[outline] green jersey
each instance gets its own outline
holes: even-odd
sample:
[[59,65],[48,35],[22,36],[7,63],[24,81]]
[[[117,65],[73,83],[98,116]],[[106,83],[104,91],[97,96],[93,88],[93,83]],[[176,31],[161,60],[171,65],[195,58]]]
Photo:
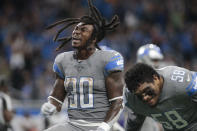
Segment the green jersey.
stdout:
[[197,108],[197,73],[187,70],[187,69],[174,66],[168,66],[160,69],[155,70],[159,73],[159,74],[163,76],[164,80],[163,88],[158,102],[155,107],[151,107],[140,100],[132,93],[131,94],[128,90],[126,91],[125,92],[126,104],[127,108],[129,108],[135,113],[140,115],[152,117],[155,120],[162,124],[166,131],[196,131],[197,129],[197,112],[196,114]]

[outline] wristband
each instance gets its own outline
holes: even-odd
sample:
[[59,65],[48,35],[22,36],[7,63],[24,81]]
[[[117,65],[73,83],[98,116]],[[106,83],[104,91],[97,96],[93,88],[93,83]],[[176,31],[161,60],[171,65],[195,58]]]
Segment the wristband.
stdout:
[[60,104],[61,104],[62,106],[63,102],[52,96],[50,96],[49,95],[48,100],[49,98],[54,100]]
[[111,99],[109,99],[109,102],[119,99],[123,99],[123,96],[117,96],[119,97],[115,97]]

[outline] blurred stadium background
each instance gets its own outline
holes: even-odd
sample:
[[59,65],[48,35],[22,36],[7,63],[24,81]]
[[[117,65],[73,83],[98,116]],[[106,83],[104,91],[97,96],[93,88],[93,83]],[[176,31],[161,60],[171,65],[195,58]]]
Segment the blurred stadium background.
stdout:
[[[13,107],[16,114],[12,122],[13,126],[16,131],[37,131],[42,130],[47,125],[47,121],[40,114],[40,106],[46,101],[54,81],[54,76],[52,72],[52,67],[53,61],[58,52],[55,52],[55,48],[59,44],[52,41],[55,30],[46,31],[45,28],[49,24],[61,19],[68,17],[79,17],[87,11],[87,4],[86,0],[0,0],[0,75],[4,75],[9,81],[10,94],[13,100]],[[136,51],[139,46],[149,43],[153,43],[159,46],[164,54],[166,65],[178,65],[193,70],[197,70],[197,0],[93,0],[96,6],[107,19],[110,19],[114,14],[118,14],[120,18],[121,24],[116,32],[112,32],[98,45],[105,45],[120,52],[124,56],[126,69],[136,62]],[[55,123],[57,117],[66,118],[65,115],[59,115],[50,120],[51,123]],[[65,50],[67,51],[72,49],[70,45],[66,45]],[[66,35],[72,31],[71,27],[67,32],[62,33],[62,35]],[[25,126],[31,127],[27,130],[24,128]]]

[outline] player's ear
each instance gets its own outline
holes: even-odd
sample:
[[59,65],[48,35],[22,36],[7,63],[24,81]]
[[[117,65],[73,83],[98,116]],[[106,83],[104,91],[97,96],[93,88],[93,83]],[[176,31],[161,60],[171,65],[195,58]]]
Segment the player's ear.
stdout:
[[96,43],[97,39],[96,37],[95,37],[92,42],[95,43]]
[[155,75],[153,75],[153,80],[159,80],[159,76]]

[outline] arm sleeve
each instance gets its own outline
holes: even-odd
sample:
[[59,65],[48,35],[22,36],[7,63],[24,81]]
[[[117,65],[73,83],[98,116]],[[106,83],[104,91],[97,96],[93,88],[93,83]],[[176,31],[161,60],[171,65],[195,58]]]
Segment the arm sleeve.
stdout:
[[191,80],[186,89],[187,93],[192,99],[192,101],[197,102],[197,72],[190,71],[192,72],[190,72],[191,74],[191,79],[190,77]]
[[131,109],[132,105],[136,106],[135,105],[130,103],[129,105],[128,101],[129,99],[131,100],[133,95],[128,95],[131,94],[127,88],[125,88],[124,91],[124,99],[125,109],[124,107],[125,113],[126,115],[124,124],[125,128],[126,131],[140,131],[141,127],[142,126],[146,116],[141,115],[133,112],[132,107]]
[[7,109],[8,111],[12,111],[12,104],[10,96],[9,96],[5,97],[5,98]]
[[140,131],[141,127],[142,126],[145,119],[145,116],[133,113],[134,112],[129,111],[126,113],[128,113],[126,122],[125,127],[126,130],[129,131]]
[[2,96],[1,95],[3,107],[4,110],[12,111],[12,105],[10,96],[9,96],[5,94]]
[[104,70],[106,75],[107,75],[113,72],[119,71],[123,71],[124,67],[124,60],[122,56],[119,52],[115,51],[109,51],[109,53],[106,57],[106,62]]
[[64,79],[65,77],[63,69],[62,62],[64,55],[63,54],[59,54],[55,59],[53,66],[53,70],[56,74],[57,72],[57,74],[60,78]]

